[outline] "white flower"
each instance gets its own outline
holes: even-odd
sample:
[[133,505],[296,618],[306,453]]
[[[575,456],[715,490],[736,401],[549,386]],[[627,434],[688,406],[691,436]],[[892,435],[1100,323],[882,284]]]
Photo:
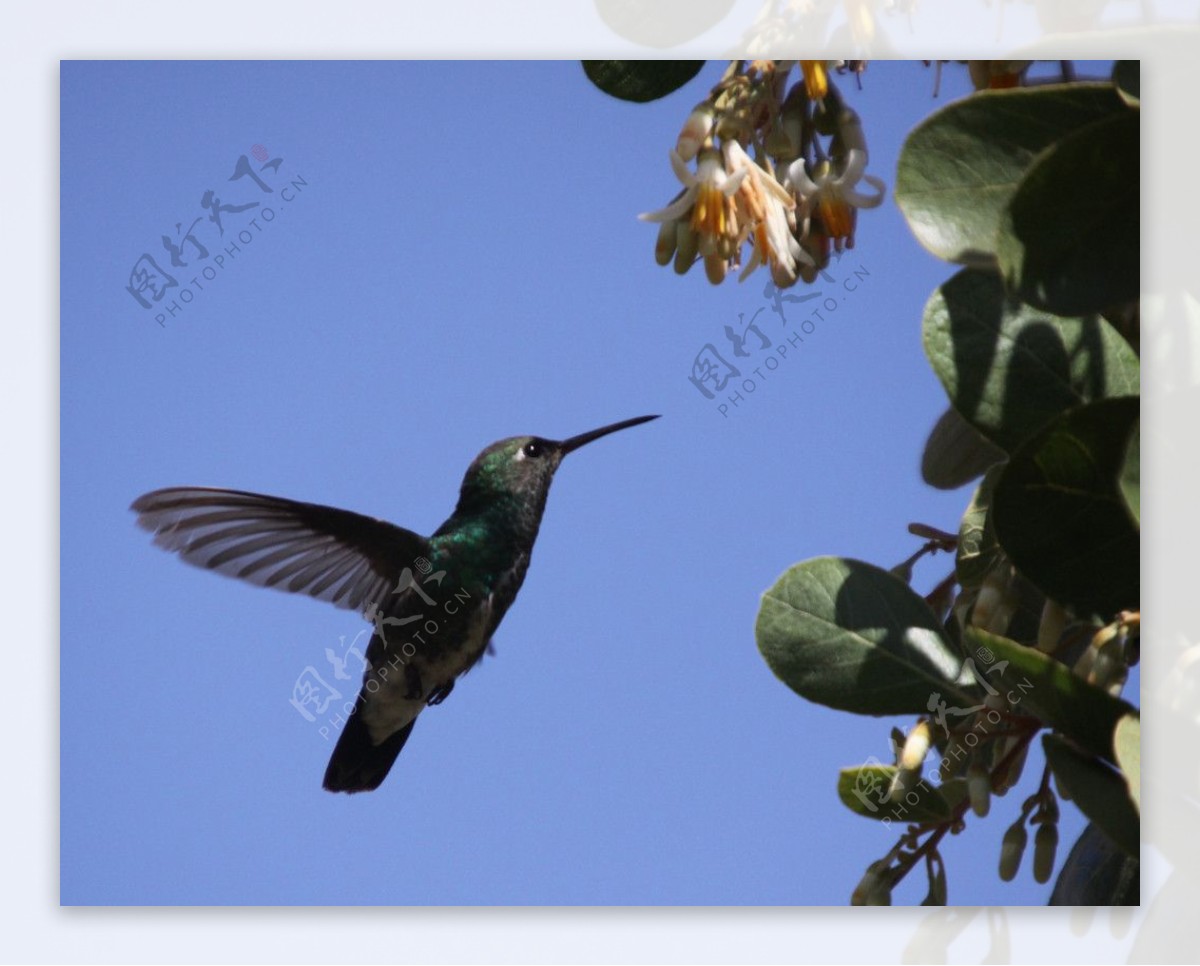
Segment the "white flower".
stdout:
[[[704,257],[707,276],[716,284],[724,279],[729,260],[736,255],[739,233],[737,214],[733,196],[748,174],[745,169],[729,175],[726,171],[719,152],[711,148],[700,150],[696,172],[692,172],[676,150],[670,152],[671,167],[684,186],[684,191],[666,207],[658,211],[638,215],[641,220],[658,223],[671,222],[686,226],[695,236],[698,253]],[[661,259],[669,242],[669,233],[662,229],[655,256]],[[683,270],[691,266],[689,261]]]
[[714,149],[706,149],[700,152],[696,173],[692,172],[677,151],[671,150],[670,157],[673,171],[685,187],[684,192],[665,208],[637,216],[642,220],[656,223],[683,218],[690,213],[690,226],[702,235],[721,236],[728,234],[729,218],[733,211],[732,198],[748,172],[741,171],[729,176],[723,166],[720,154]]
[[784,287],[794,284],[797,276],[797,260],[812,263],[792,234],[788,213],[796,207],[796,202],[769,172],[753,161],[737,141],[729,140],[722,145],[727,171],[747,174],[733,197],[742,229],[738,241],[751,240],[752,255],[738,278],[743,280],[760,265],[768,265],[775,282]]
[[[804,234],[810,231],[813,213],[819,217],[820,233],[832,240],[839,251],[846,247],[852,247],[857,208],[875,208],[882,203],[886,189],[883,181],[875,176],[864,174],[868,156],[864,149],[852,148],[848,153],[842,173],[835,175],[830,161],[819,162],[810,177],[803,159],[795,160],[787,169],[785,183],[790,184],[796,193],[800,203],[799,212]],[[864,181],[876,190],[875,194],[865,194],[858,190],[858,185]]]

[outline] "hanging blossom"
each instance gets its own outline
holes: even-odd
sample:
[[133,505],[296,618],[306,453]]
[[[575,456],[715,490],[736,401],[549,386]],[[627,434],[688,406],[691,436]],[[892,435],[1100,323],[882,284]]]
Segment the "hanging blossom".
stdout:
[[753,254],[738,277],[742,281],[760,265],[767,265],[776,284],[783,288],[794,284],[798,276],[797,260],[813,264],[811,259],[794,236],[795,219],[792,213],[796,207],[795,200],[770,172],[752,160],[738,141],[730,140],[721,145],[726,167],[729,172],[747,172],[733,197],[742,229],[739,242],[750,240]]
[[745,168],[733,174],[726,173],[720,153],[715,148],[705,148],[699,151],[696,173],[692,172],[676,149],[669,152],[673,171],[684,186],[684,191],[664,209],[639,215],[642,220],[662,224],[655,256],[662,265],[676,253],[676,271],[686,271],[697,252],[704,258],[706,273],[711,281],[718,283],[724,279],[730,259],[736,255],[739,235],[739,223],[733,196],[749,173]]
[[[734,61],[708,98],[689,112],[668,158],[682,188],[665,208],[638,216],[659,226],[654,255],[660,266],[673,262],[676,273],[685,274],[699,259],[704,262],[706,277],[715,284],[724,280],[733,268],[742,280],[765,265],[776,285],[787,288],[801,279],[811,283],[829,260],[831,248],[853,247],[857,209],[879,206],[884,196],[884,182],[865,172],[868,156],[858,115],[846,108],[828,73],[834,67],[861,72],[862,62],[812,61]],[[798,66],[804,78],[788,88],[788,73]],[[751,143],[756,147],[757,161],[747,153]],[[743,262],[742,245],[750,246]]]
[[[798,217],[801,221],[802,237],[810,235],[830,241],[838,252],[853,247],[857,209],[877,207],[882,203],[886,189],[882,179],[864,173],[869,157],[857,114],[846,108],[838,119],[838,131],[842,145],[846,152],[844,162],[835,175],[835,162],[824,160],[814,164],[811,177],[804,159],[797,159],[788,166],[784,181],[796,192],[799,202]],[[875,190],[876,194],[865,194],[857,188],[864,181]]]

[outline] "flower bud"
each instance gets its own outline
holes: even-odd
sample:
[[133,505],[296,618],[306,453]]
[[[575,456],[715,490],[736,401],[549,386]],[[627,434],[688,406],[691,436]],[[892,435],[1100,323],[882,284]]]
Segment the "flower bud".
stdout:
[[715,134],[723,140],[732,140],[743,136],[743,131],[746,126],[745,111],[739,111],[733,114],[724,113],[718,120],[715,126]]
[[1104,637],[1103,643],[1097,645],[1096,641],[1101,638],[1103,631],[1093,641],[1091,648],[1095,650],[1095,656],[1090,672],[1085,676],[1088,682],[1102,688],[1107,688],[1112,682],[1120,677],[1125,669],[1122,661],[1124,649],[1124,641],[1121,635],[1116,633]]
[[947,904],[948,894],[946,878],[943,870],[938,874],[934,875],[930,878],[929,889],[926,899],[921,903],[924,905],[945,906]]
[[1044,605],[1039,626],[1037,649],[1044,653],[1052,655],[1057,651],[1066,622],[1067,615],[1065,609],[1055,601],[1047,598]]
[[[1029,752],[1029,743],[1025,742],[1013,757],[1009,759],[1002,773],[993,776],[993,792],[1001,796],[1017,784],[1021,777]],[[1013,737],[1003,742],[997,742],[1004,748],[1004,753],[998,760],[1002,760],[1021,740]]]
[[1091,675],[1097,653],[1096,648],[1090,645],[1085,648],[1072,669],[1073,674],[1086,680]]
[[695,262],[698,251],[699,237],[686,221],[681,220],[676,227],[676,251],[674,265],[675,272],[681,275],[685,274]]
[[975,90],[977,91],[985,89],[989,86],[991,76],[990,65],[990,61],[980,60],[970,60],[968,63],[968,70],[970,79]]
[[985,817],[988,813],[990,808],[991,780],[988,771],[978,760],[972,762],[968,770],[967,785],[968,795],[972,809],[978,817]]
[[883,860],[877,860],[870,865],[862,878],[853,891],[851,898],[851,905],[890,905],[891,882],[887,867],[887,863]]
[[706,102],[697,106],[688,117],[679,134],[675,149],[685,162],[694,159],[701,147],[713,130],[715,114],[712,106]]
[[1012,881],[1018,871],[1022,856],[1027,844],[1028,836],[1023,819],[1018,819],[1006,832],[1002,841],[999,868],[999,876],[1004,882]]
[[1012,566],[1004,565],[992,569],[985,577],[979,589],[972,614],[971,623],[980,629],[999,634],[1005,633],[1016,603],[1011,592]]
[[671,262],[676,252],[678,231],[676,223],[672,221],[667,221],[660,224],[655,246],[655,260],[658,265],[664,266]]
[[1039,883],[1045,883],[1049,881],[1053,870],[1058,839],[1057,825],[1053,823],[1045,823],[1040,825],[1036,833],[1033,860],[1033,871],[1034,879]]
[[706,276],[712,284],[719,284],[724,281],[728,269],[726,258],[722,257],[719,253],[713,252],[705,255],[704,260]]
[[913,729],[906,738],[899,760],[900,769],[919,773],[922,765],[931,745],[932,731],[930,724],[927,720],[921,720]]
[[839,136],[846,152],[853,150],[859,150],[867,155],[867,147],[859,115],[850,108],[844,108],[838,115],[836,123]]

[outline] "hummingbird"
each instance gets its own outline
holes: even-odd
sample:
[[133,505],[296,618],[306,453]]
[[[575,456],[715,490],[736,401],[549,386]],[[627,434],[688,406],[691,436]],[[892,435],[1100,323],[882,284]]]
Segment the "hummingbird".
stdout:
[[601,437],[659,418],[649,415],[622,421],[559,441],[533,436],[510,437],[491,444],[476,457],[465,474],[454,513],[430,537],[348,510],[236,490],[201,487],[172,487],[149,492],[132,502],[138,525],[154,534],[154,544],[178,554],[185,562],[262,586],[309,596],[360,612],[374,627],[365,656],[364,680],[326,768],[322,787],[329,791],[352,793],[376,789],[388,774],[422,711],[445,700],[459,679],[491,649],[491,638],[523,584],[553,478],[564,456]]

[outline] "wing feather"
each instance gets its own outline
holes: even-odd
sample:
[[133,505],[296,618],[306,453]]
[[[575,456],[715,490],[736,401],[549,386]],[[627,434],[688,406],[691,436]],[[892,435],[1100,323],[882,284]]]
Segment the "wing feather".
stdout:
[[140,527],[154,534],[155,544],[179,555],[185,562],[258,585],[314,597],[348,609],[367,610],[381,605],[395,588],[405,568],[415,567],[416,559],[430,555],[429,541],[416,533],[377,519],[336,508],[241,491],[195,487],[175,487],[148,492],[132,503]]

